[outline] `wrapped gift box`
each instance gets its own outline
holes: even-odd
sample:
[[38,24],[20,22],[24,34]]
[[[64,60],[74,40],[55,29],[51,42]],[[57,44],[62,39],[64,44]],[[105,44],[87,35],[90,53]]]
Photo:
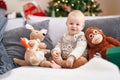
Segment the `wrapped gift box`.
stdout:
[[26,3],[23,7],[24,12],[26,19],[28,15],[43,16],[45,16],[45,14],[41,9],[39,6],[40,5],[36,5],[38,4],[34,1],[33,1]]
[[109,61],[115,64],[120,68],[120,47],[115,47],[113,48],[108,48],[106,54],[106,56],[108,60]]

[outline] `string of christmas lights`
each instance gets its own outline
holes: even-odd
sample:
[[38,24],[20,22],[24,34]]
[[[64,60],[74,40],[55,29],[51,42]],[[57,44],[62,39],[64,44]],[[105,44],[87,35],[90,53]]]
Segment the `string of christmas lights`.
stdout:
[[94,0],[50,0],[48,4],[49,4],[48,10],[45,11],[45,12],[47,16],[58,17],[66,17],[70,11],[75,10],[80,10],[87,16],[96,16],[103,11],[100,9],[99,8],[100,4],[98,3]]

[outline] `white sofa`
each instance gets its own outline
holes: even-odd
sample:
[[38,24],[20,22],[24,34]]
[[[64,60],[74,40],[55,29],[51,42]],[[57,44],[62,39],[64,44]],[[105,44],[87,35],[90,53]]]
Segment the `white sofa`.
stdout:
[[[119,68],[114,64],[110,62],[99,57],[94,57],[94,58],[89,61],[89,62],[82,66],[78,68],[74,69],[54,69],[50,68],[36,67],[28,67],[28,66],[16,68],[9,71],[2,75],[0,75],[0,80],[50,80],[78,80],[76,79],[85,80],[120,80],[120,75]],[[53,45],[54,47],[57,41],[62,35],[66,30],[65,23],[66,25],[66,18],[58,18],[44,17],[40,17],[30,16],[30,21],[33,22],[41,21],[45,20],[50,19],[49,30],[49,34],[51,39],[53,43]],[[24,19],[10,19],[12,20],[8,20],[6,31],[11,30],[9,29],[14,29],[16,27],[20,27],[24,25]],[[103,19],[119,17],[120,16],[110,16],[106,17],[106,16],[104,17],[86,17],[86,20],[93,20],[99,19],[97,18]],[[120,25],[119,26],[120,28]],[[9,27],[10,26],[12,27]]]

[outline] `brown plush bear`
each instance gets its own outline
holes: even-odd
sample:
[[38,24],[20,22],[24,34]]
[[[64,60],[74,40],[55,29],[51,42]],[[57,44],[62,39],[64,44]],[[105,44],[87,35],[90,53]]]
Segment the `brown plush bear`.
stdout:
[[50,53],[50,50],[46,49],[46,45],[47,46],[44,42],[42,42],[44,39],[47,32],[47,30],[43,29],[39,31],[38,30],[34,30],[34,29],[31,25],[27,24],[26,27],[28,29],[31,31],[30,38],[30,40],[29,40],[25,38],[21,38],[21,42],[23,45],[24,47],[25,45],[26,50],[24,58],[24,60],[23,60],[16,58],[13,59],[15,63],[16,63],[22,66],[28,66],[32,65],[36,66],[49,67],[55,67],[56,63],[55,65],[55,62],[52,61],[52,62],[46,60],[46,58],[44,56],[45,54]]
[[89,48],[88,51],[89,59],[93,58],[93,57],[97,52],[101,54],[102,58],[106,59],[106,52],[107,48],[111,48],[116,46],[120,46],[120,42],[117,40],[111,37],[107,37],[102,31],[102,30],[96,27],[91,27],[87,29],[85,33],[85,36],[87,40]]

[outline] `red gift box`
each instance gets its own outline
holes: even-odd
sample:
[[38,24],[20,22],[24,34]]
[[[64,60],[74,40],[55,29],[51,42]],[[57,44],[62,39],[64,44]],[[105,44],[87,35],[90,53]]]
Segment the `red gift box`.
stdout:
[[41,16],[45,16],[45,13],[41,10],[39,6],[32,2],[29,2],[23,6],[23,8],[26,19],[28,15],[32,15]]

